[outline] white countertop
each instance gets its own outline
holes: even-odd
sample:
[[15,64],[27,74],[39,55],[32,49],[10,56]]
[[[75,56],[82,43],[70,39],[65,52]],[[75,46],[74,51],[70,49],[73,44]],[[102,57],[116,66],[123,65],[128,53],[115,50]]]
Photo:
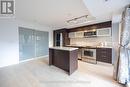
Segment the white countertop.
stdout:
[[[93,47],[93,48],[114,48],[112,46],[90,46],[90,47]],[[83,46],[83,45],[66,45],[71,47],[72,46],[72,47],[87,47],[87,46]],[[88,47],[89,47],[89,46]]]
[[67,47],[49,47],[50,49],[54,49],[63,50],[70,51],[77,50],[79,48]]
[[114,48],[111,46],[97,46],[97,48]]

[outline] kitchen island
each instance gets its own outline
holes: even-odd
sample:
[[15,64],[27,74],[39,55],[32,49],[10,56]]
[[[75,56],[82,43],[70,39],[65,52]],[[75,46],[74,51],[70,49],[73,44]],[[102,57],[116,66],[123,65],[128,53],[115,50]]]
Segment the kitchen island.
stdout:
[[73,73],[73,72],[77,70],[78,66],[78,48],[66,47],[50,47],[49,50],[49,65],[53,65],[66,71],[66,73],[67,71],[69,75]]

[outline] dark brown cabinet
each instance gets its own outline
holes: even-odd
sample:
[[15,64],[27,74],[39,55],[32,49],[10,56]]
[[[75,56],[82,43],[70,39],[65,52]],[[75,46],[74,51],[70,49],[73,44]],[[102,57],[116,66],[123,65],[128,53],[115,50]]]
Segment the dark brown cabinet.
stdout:
[[78,66],[78,50],[77,49],[72,51],[63,50],[53,49],[49,48],[49,65],[53,65],[62,69],[66,71],[66,73],[67,71],[69,75],[73,73],[73,72],[77,70]]
[[97,61],[109,63],[112,63],[112,48],[97,48],[96,51],[96,57]]
[[[53,42],[54,46],[60,46],[61,43],[63,47],[64,46],[69,45],[70,41],[69,43],[68,33],[67,29],[62,29],[58,30],[54,30],[53,34],[54,36],[54,44]],[[62,38],[62,43],[61,41]],[[61,35],[62,35],[62,36],[61,37]]]

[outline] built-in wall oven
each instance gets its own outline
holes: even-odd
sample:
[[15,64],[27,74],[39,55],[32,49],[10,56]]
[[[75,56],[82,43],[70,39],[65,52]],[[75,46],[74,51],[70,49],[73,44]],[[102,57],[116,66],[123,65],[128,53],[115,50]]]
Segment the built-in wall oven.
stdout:
[[97,64],[95,63],[97,63],[96,58],[96,49],[92,49],[84,48],[82,50],[82,60],[86,62],[93,63]]

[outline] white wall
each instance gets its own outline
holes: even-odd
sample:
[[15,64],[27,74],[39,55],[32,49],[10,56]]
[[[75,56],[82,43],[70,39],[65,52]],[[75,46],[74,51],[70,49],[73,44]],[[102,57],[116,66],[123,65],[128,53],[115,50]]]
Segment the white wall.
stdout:
[[6,18],[8,19],[0,19],[0,67],[2,67],[10,65],[19,63],[19,42],[18,27],[24,27],[33,29],[37,30],[48,31],[49,33],[49,46],[52,46],[53,42],[52,35],[53,37],[51,28],[46,27],[42,25],[32,22],[27,22],[14,19],[10,19]]
[[19,28],[19,26],[22,27],[33,29],[37,30],[48,31],[49,33],[49,46],[53,46],[53,29],[49,27],[41,25],[42,24],[33,23],[35,22],[30,22],[19,20],[17,20],[18,26]]
[[117,14],[114,14],[112,17],[112,40],[113,44],[112,55],[112,60],[113,64],[114,64],[118,57],[118,53],[119,41],[120,38],[119,37],[120,27],[119,27],[121,19],[121,13]]
[[9,65],[18,63],[19,59],[19,48],[18,43],[19,45],[18,38],[18,31],[16,21],[13,19],[1,19],[0,22],[0,67]]
[[49,47],[52,47],[53,45],[53,30],[50,30],[49,33]]
[[113,46],[112,55],[113,53],[112,57],[113,65],[118,56],[118,52],[119,42],[119,23],[112,23],[112,38]]

